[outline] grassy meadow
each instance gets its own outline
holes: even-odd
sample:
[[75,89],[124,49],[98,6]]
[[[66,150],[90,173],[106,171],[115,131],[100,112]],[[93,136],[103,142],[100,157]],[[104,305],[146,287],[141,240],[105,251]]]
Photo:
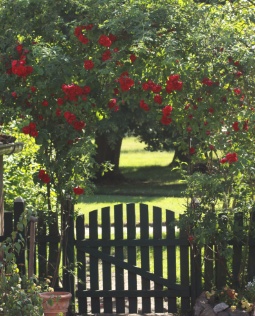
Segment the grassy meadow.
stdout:
[[181,181],[179,171],[172,171],[170,165],[173,158],[173,152],[150,152],[145,150],[145,144],[140,142],[136,137],[128,137],[123,140],[120,159],[120,169],[125,178],[125,181],[116,183],[109,183],[98,186],[93,196],[82,197],[76,208],[77,211],[86,215],[88,212],[108,206],[112,207],[117,204],[124,203],[144,203],[149,205],[149,210],[153,206],[158,206],[162,208],[174,211],[177,216],[185,210],[185,201],[182,197],[182,192],[185,188],[185,184]]

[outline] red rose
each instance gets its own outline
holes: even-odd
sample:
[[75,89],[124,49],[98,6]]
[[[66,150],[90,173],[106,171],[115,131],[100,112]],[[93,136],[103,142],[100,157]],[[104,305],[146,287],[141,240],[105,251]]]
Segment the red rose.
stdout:
[[57,104],[60,106],[64,104],[64,102],[63,98],[58,98],[57,100]]
[[87,44],[89,43],[89,39],[85,36],[82,34],[81,34],[77,37],[78,39],[81,43],[86,45]]
[[238,161],[238,157],[236,153],[228,153],[226,156],[226,158],[229,163],[230,164],[231,164]]
[[51,179],[50,178],[48,174],[45,174],[45,175],[41,177],[41,181],[44,183],[49,183]]
[[99,44],[105,47],[110,47],[112,43],[111,39],[107,36],[105,35],[101,35],[98,41]]
[[117,102],[118,101],[114,98],[115,99],[111,99],[108,103],[108,106],[110,109],[115,107]]
[[163,115],[165,116],[169,116],[171,113],[173,109],[173,107],[169,105],[165,106],[162,110]]
[[47,174],[45,170],[41,169],[42,170],[39,170],[38,174],[38,178],[44,183],[49,183],[51,179],[50,178],[48,174]]
[[239,131],[239,123],[237,121],[233,123],[232,126],[234,130],[235,131]]
[[248,120],[246,120],[243,124],[243,130],[247,131],[249,128],[248,124]]
[[167,93],[171,93],[173,91],[178,91],[182,90],[183,84],[183,82],[181,81],[179,81],[180,76],[178,74],[174,74],[169,76],[167,81],[166,82],[167,86],[166,84],[166,91]]
[[113,42],[117,41],[117,37],[114,35],[113,34],[109,34],[109,38],[111,41],[112,42]]
[[162,100],[164,100],[161,98],[163,97],[158,94],[154,96],[154,102],[160,104],[162,104]]
[[136,54],[131,54],[130,57],[131,62],[134,63],[137,58],[135,55]]
[[72,124],[73,128],[78,131],[81,131],[86,125],[84,121],[74,121]]
[[195,237],[193,235],[189,235],[188,237],[188,241],[191,243],[194,241]]
[[120,87],[122,91],[129,91],[132,86],[134,86],[134,82],[130,77],[129,79],[128,74],[122,74],[120,78],[118,80],[120,84]]
[[23,48],[22,44],[20,44],[16,46],[16,50],[20,55],[22,53],[23,49]]
[[49,104],[49,103],[46,99],[42,101],[42,105],[44,106],[48,106]]
[[162,90],[162,86],[160,85],[155,84],[155,86],[154,84],[151,88],[152,92],[157,93],[158,93]]
[[208,78],[204,78],[201,82],[203,84],[208,86],[212,86],[213,85],[213,81]]
[[90,70],[94,68],[94,64],[92,60],[85,60],[84,63],[84,67],[86,70]]
[[75,195],[82,195],[84,193],[84,189],[79,187],[80,186],[73,188],[73,191]]
[[146,104],[144,100],[141,100],[140,103],[140,108],[141,108],[146,111],[149,111],[150,109],[147,103]]
[[107,51],[103,52],[102,57],[102,61],[105,61],[111,59],[111,54],[110,50],[105,50]]
[[65,113],[64,111],[64,116],[67,122],[67,123],[72,124],[76,119],[76,118],[75,114],[72,113],[68,111],[66,111]]
[[240,95],[241,93],[241,89],[239,88],[234,88],[233,90],[235,94],[236,95]]
[[161,123],[164,125],[168,125],[172,123],[172,118],[162,115],[161,119]]
[[189,152],[191,155],[195,154],[195,150],[196,151],[194,147],[190,147]]

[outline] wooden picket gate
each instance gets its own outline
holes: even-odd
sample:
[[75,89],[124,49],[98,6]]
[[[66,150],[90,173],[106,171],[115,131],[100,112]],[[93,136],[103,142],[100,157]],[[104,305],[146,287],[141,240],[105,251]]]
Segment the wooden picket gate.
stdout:
[[[168,313],[177,311],[177,298],[180,298],[181,309],[187,313],[191,310],[192,302],[197,294],[190,281],[190,274],[191,264],[187,237],[181,234],[177,238],[174,223],[174,212],[166,210],[164,227],[162,222],[163,214],[161,208],[153,207],[153,216],[151,229],[152,233],[150,233],[148,205],[140,204],[138,211],[134,204],[126,204],[126,225],[124,225],[124,205],[114,205],[114,226],[110,221],[110,207],[101,209],[101,214],[97,211],[89,212],[88,236],[85,236],[84,223],[84,216],[78,216],[76,223],[76,234],[77,262],[86,262],[78,269],[78,276],[79,282],[76,296],[78,300],[79,312],[83,314],[112,313]],[[180,271],[178,284],[176,270]],[[137,215],[140,223],[138,228],[136,224]],[[179,261],[177,262],[177,249],[179,249]],[[101,215],[101,224],[99,224],[99,215]]]
[[[37,230],[34,269],[35,274],[41,278],[52,275],[51,267],[55,266],[58,249],[62,245],[61,279],[55,290],[71,291],[73,299],[72,311],[68,315],[83,315],[104,313],[109,314],[124,314],[175,313],[179,306],[183,315],[191,315],[195,300],[203,290],[210,290],[212,283],[219,289],[227,284],[227,269],[232,270],[232,279],[233,287],[237,285],[243,252],[247,255],[247,274],[249,281],[255,277],[255,233],[251,233],[246,249],[242,240],[225,240],[225,246],[233,250],[232,259],[228,263],[222,258],[217,257],[217,249],[215,245],[202,249],[200,253],[195,251],[196,243],[189,244],[186,231],[176,231],[174,212],[155,207],[149,213],[149,207],[144,204],[122,204],[114,206],[114,222],[110,223],[110,207],[89,212],[87,217],[80,215],[74,220],[74,209],[68,199],[64,208],[62,221],[66,228],[66,234],[62,242],[58,230],[52,228],[53,219],[49,219],[49,228],[45,220],[39,218]],[[15,228],[19,218],[25,207],[23,199],[16,199],[14,205],[14,212],[4,212],[5,219],[4,236],[0,236],[0,242],[10,235]],[[18,257],[17,262],[22,273],[26,273],[26,269],[29,265],[27,251],[21,251]],[[231,229],[237,228],[240,234],[243,230],[243,213],[237,213]],[[255,212],[249,221],[255,226]],[[30,245],[30,236],[26,235],[28,250]],[[152,212],[152,218],[148,217]],[[220,225],[226,225],[225,221]],[[222,227],[223,231],[228,228]]]

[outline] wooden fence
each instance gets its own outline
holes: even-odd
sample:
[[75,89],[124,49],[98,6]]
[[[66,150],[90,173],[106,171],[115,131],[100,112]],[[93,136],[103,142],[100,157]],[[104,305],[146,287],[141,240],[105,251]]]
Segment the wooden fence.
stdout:
[[[212,245],[210,256],[216,260],[202,260],[201,255],[193,256],[194,246],[190,246],[185,232],[176,230],[174,212],[155,207],[149,212],[147,205],[139,204],[115,205],[113,210],[114,214],[114,223],[110,223],[110,207],[89,212],[87,216],[81,215],[74,220],[72,215],[74,210],[67,200],[65,216],[63,222],[66,228],[66,236],[61,240],[57,229],[53,229],[54,218],[50,218],[48,227],[45,220],[39,219],[36,240],[36,247],[35,274],[42,278],[52,275],[58,259],[58,248],[61,244],[63,253],[60,275],[57,288],[73,293],[73,304],[79,315],[106,313],[170,313],[177,312],[178,305],[185,315],[192,315],[192,310],[196,297],[205,289],[210,289],[212,283],[219,288],[226,284],[225,261],[213,257],[214,249]],[[5,213],[5,236],[0,237],[0,242],[13,230],[24,207],[22,200],[17,200],[14,204],[14,213]],[[234,279],[238,277],[240,267],[242,251],[242,244],[231,240],[229,247],[233,248],[232,270]],[[255,274],[255,236],[252,236],[249,246],[248,273],[251,280]],[[22,266],[25,273],[25,255],[23,251],[18,259],[18,263]],[[240,215],[236,219],[236,223],[241,224]],[[153,218],[148,218],[151,212]]]

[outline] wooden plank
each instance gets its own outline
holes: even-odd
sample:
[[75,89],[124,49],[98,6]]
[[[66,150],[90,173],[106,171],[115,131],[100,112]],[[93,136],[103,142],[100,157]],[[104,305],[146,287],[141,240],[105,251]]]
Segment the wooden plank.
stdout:
[[[162,209],[158,207],[153,207],[153,237],[155,240],[160,239],[162,239]],[[163,261],[162,246],[154,246],[154,273],[158,276],[163,277]],[[159,312],[162,313],[163,311],[163,302],[162,298],[156,296],[155,299],[155,312]],[[159,284],[155,282],[154,285],[155,290],[159,292],[163,290],[163,288],[162,284]]]
[[[109,207],[106,207],[102,208],[101,216],[102,220],[102,239],[108,241],[111,239],[110,222],[110,209]],[[107,290],[108,291],[112,289],[112,280],[111,265],[108,261],[104,261],[102,262],[103,282],[103,290]],[[110,298],[105,297],[103,298],[104,312],[107,313],[112,313],[112,299]],[[111,251],[111,247],[107,246],[106,246],[102,248],[102,252],[103,252],[110,255]]]
[[[53,277],[57,263],[59,247],[58,248],[58,243],[54,242],[50,242],[49,244],[48,261],[48,266],[47,271],[49,276]],[[57,241],[59,237],[58,217],[57,213],[51,211],[48,215],[49,220],[48,223],[49,223],[48,227],[49,231],[49,235],[52,239]],[[57,278],[56,282],[55,289],[58,289],[59,284],[58,283],[59,280]]]
[[[81,263],[78,267],[77,275],[78,277],[78,286],[77,284],[78,289],[76,293],[76,297],[78,297],[78,303],[79,313],[82,313],[87,314],[88,310],[87,305],[87,299],[83,299],[82,297],[78,296],[78,293],[82,292],[87,289],[86,288],[86,259],[85,254],[84,252],[77,249],[77,262]],[[85,219],[84,215],[79,215],[76,220],[76,240],[83,240],[85,237],[85,229],[84,225]]]
[[[98,290],[99,288],[99,265],[98,258],[96,257],[92,254],[90,254],[90,286],[91,290]],[[89,239],[93,240],[98,239],[98,211],[96,210],[89,213]],[[92,313],[100,313],[100,301],[98,297],[91,297],[91,305]],[[90,247],[96,251],[97,247],[94,248]]]
[[[134,202],[133,204],[127,204],[127,239],[135,239],[136,237],[135,206]],[[129,270],[128,273],[128,289],[132,291],[136,290],[137,288],[137,280],[136,275],[133,271]],[[128,247],[128,261],[129,265],[134,266],[136,266],[136,247],[132,246]],[[137,298],[135,297],[130,297],[129,295],[128,299],[129,303],[129,313],[137,313]]]
[[[190,273],[189,264],[190,266],[189,259],[189,250],[190,250],[188,245],[184,246],[180,246],[180,258],[179,267],[180,271],[181,285],[185,287],[185,286],[188,287],[190,282],[189,279]],[[190,298],[188,297],[181,297],[181,312],[185,312],[190,309]],[[180,238],[187,240],[187,235],[185,231],[181,229],[180,230]]]
[[180,246],[178,245],[188,246],[189,244],[187,239],[183,239],[169,240],[164,238],[165,239],[136,239],[128,240],[130,239],[124,240],[111,240],[107,241],[103,240],[91,240],[93,241],[88,240],[78,241],[77,245],[81,250],[91,246],[94,247],[106,246],[115,247],[122,246],[126,247],[131,246],[135,247],[146,246]]
[[[175,284],[176,282],[176,247],[173,245],[168,245],[167,248],[167,274],[169,282]],[[166,234],[167,232],[166,239],[169,240],[174,240],[175,238],[175,228],[174,224],[175,218],[174,212],[166,210]],[[168,297],[168,311],[176,312],[177,310],[177,301],[176,297]]]
[[249,238],[248,257],[248,280],[252,282],[255,275],[255,259],[254,261],[255,255],[255,210],[253,209],[250,215],[250,220],[251,228]]
[[133,265],[128,262],[123,261],[119,260],[114,256],[108,255],[100,251],[91,248],[87,248],[87,253],[91,254],[96,258],[104,260],[109,262],[122,268],[127,270],[131,273],[136,275],[136,274],[149,279],[170,289],[174,289],[177,293],[178,291],[178,296],[186,296],[186,297],[190,295],[189,285],[183,286],[180,284],[174,284],[170,283],[168,279],[163,279],[165,278],[156,275],[147,271],[142,270],[141,268]]
[[[161,299],[165,297],[175,297],[179,295],[175,290],[170,290],[172,289],[160,291],[156,290],[141,290],[135,289],[133,290],[125,290],[121,291],[113,290],[107,291],[109,290],[86,290],[81,292],[77,291],[78,296],[81,297],[99,297],[97,298],[104,297],[131,297],[135,298],[140,297],[145,297],[149,298],[150,297],[160,297]],[[189,298],[189,295],[185,297]],[[129,314],[131,314],[130,311]]]
[[[142,204],[140,206],[140,231],[141,237],[140,235],[141,240],[145,239],[148,240],[149,238],[149,220],[148,209],[148,205]],[[140,247],[141,255],[141,268],[145,271],[150,271],[149,246],[142,246]],[[151,301],[150,297],[142,297],[142,313],[151,313]],[[144,277],[142,277],[142,290],[150,291],[150,280]]]
[[[118,240],[122,240],[123,238],[123,204],[119,204],[114,206],[114,222],[115,239]],[[121,291],[124,290],[124,270],[123,268],[118,266],[119,265],[115,265],[115,287],[117,291]],[[124,313],[125,311],[125,297],[121,296],[123,297],[117,297],[116,300],[116,312],[119,313]],[[115,256],[118,260],[123,261],[124,259],[123,247],[124,246],[120,245],[119,246],[115,246]]]
[[[216,252],[215,256],[216,260],[215,265],[215,272],[216,276],[215,281],[216,288],[220,289],[226,285],[227,268],[227,264],[226,260],[221,254],[222,250],[224,250],[227,246],[227,240],[223,238],[222,239],[220,247],[215,247]],[[223,233],[223,232],[227,231],[227,221],[224,219],[226,218],[224,214],[220,214],[219,216],[218,223],[219,221],[218,229],[219,233]]]
[[[234,239],[233,247],[232,264],[232,275],[233,273],[232,279],[233,284],[232,284],[234,288],[238,288],[241,286],[240,281],[241,268],[242,260],[242,244],[239,240],[238,242],[238,237]],[[243,230],[243,213],[236,213],[234,216],[234,225],[233,229],[237,230],[237,232],[233,234],[239,236],[240,239],[240,234]]]

